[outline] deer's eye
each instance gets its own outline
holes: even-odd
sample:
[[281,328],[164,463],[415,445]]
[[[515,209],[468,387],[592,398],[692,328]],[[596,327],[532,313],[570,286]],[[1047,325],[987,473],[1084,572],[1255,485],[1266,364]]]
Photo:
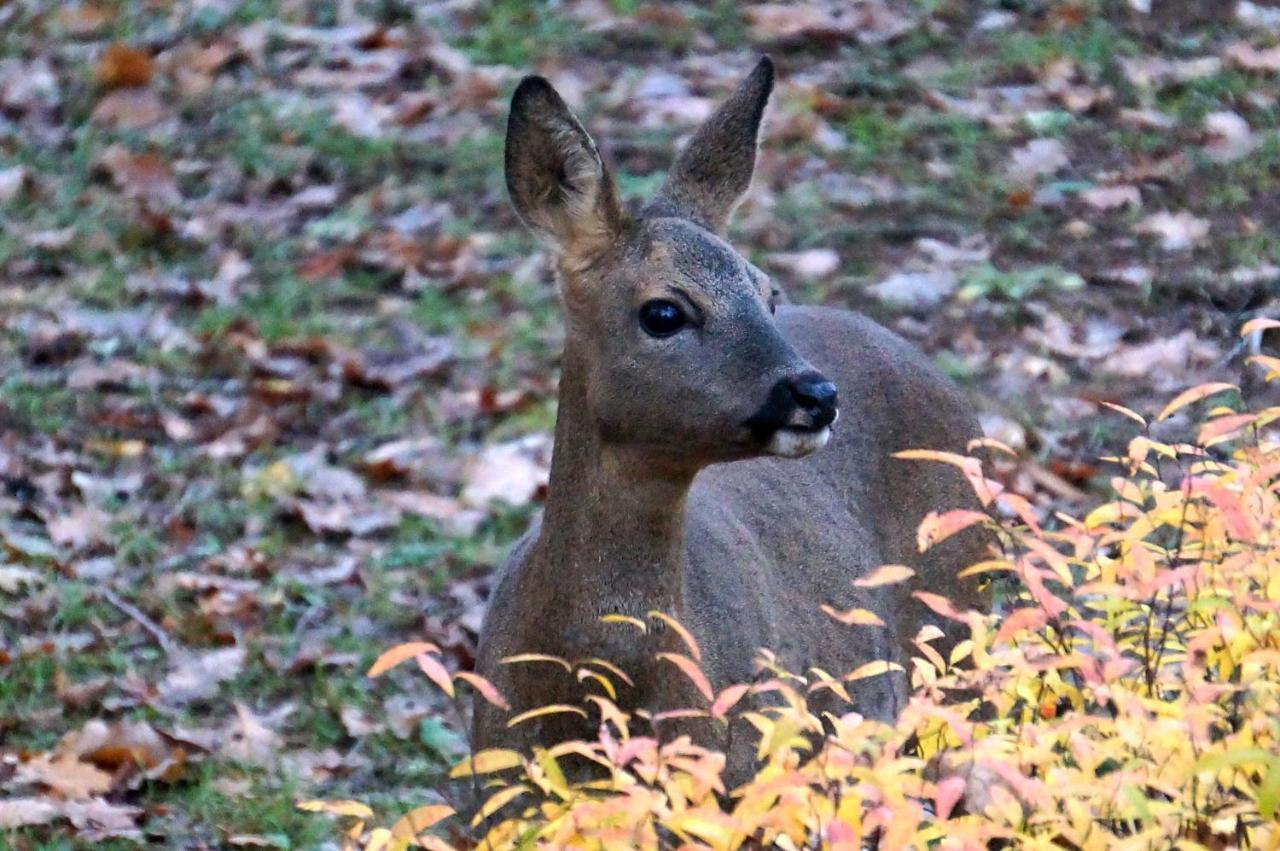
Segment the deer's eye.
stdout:
[[671,336],[685,326],[687,319],[681,307],[672,301],[658,299],[646,302],[641,308],[639,314],[639,319],[641,326],[648,335],[660,338]]

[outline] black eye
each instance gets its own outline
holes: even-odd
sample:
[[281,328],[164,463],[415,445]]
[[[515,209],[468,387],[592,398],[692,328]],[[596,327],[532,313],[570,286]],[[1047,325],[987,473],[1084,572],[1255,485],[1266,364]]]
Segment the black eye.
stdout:
[[652,300],[645,303],[640,309],[639,320],[642,327],[649,335],[660,338],[670,336],[680,330],[685,325],[687,320],[681,308],[675,303],[665,300]]

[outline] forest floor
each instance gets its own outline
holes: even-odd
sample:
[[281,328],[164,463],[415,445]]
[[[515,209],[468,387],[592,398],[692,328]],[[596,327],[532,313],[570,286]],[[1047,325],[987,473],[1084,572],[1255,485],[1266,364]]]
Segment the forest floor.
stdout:
[[1138,426],[1102,403],[1150,414],[1181,388],[1212,379],[1256,385],[1244,372],[1239,325],[1280,305],[1280,7],[1249,3],[1092,0],[866,0],[856,3],[433,2],[269,0],[62,4],[12,0],[0,4],[0,827],[0,845],[20,849],[133,846],[140,839],[174,847],[320,848],[334,836],[329,819],[296,810],[303,797],[361,798],[390,814],[430,800],[445,768],[465,746],[455,717],[408,671],[371,681],[362,674],[381,649],[412,638],[435,640],[456,666],[469,666],[493,568],[543,497],[563,327],[547,263],[508,208],[501,169],[506,102],[521,74],[547,74],[584,118],[632,201],[656,188],[678,142],[766,51],[780,70],[754,187],[730,232],[735,244],[798,300],[864,310],[931,354],[974,398],[989,434],[1021,453],[996,472],[1046,514],[1085,506],[1106,492],[1111,471],[1097,457],[1121,451]]

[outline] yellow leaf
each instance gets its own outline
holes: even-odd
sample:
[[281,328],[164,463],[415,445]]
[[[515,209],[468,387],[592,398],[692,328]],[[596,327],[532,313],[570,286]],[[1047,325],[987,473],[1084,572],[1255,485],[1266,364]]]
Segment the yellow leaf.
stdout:
[[372,831],[365,845],[364,851],[386,851],[393,847],[393,837],[390,830],[383,828],[378,828]]
[[1223,382],[1212,382],[1193,387],[1177,395],[1157,416],[1156,421],[1163,421],[1185,407],[1210,396],[1230,390],[1234,391],[1239,389],[1235,385]]
[[392,826],[391,831],[394,837],[398,839],[412,839],[422,832],[455,813],[454,809],[446,805],[440,804],[430,804],[417,807],[404,815]]
[[552,663],[560,666],[564,668],[566,672],[572,673],[573,669],[569,662],[559,657],[546,654],[534,653],[522,653],[505,657],[500,660],[500,664],[516,664],[540,662]]
[[352,800],[310,800],[297,803],[298,808],[305,811],[314,812],[325,812],[333,815],[363,818],[369,818],[373,816],[373,810],[362,803]]
[[477,826],[482,822],[504,807],[507,803],[531,791],[529,787],[522,784],[518,784],[500,790],[488,798],[472,819],[472,827]]
[[1105,407],[1131,419],[1144,428],[1147,428],[1147,421],[1141,416],[1127,407],[1101,400],[1100,404]]
[[509,720],[507,724],[508,728],[512,728],[520,724],[533,719],[550,715],[570,713],[579,715],[584,718],[588,717],[586,711],[578,707],[565,704],[552,704],[539,707],[520,713]]
[[902,565],[888,564],[875,569],[866,575],[853,581],[854,587],[871,588],[900,583],[914,576],[915,572],[912,568]]
[[482,750],[455,766],[450,772],[450,778],[457,778],[494,773],[520,767],[523,763],[523,759],[517,751],[502,749],[487,749]]
[[887,673],[891,671],[904,671],[902,665],[884,660],[874,660],[860,666],[843,678],[847,683]]
[[841,612],[826,604],[822,604],[821,610],[841,623],[848,625],[886,627],[885,622],[873,612],[860,608],[855,608],[847,611]]
[[609,623],[628,624],[634,626],[643,633],[647,633],[648,629],[647,624],[641,619],[626,615],[613,613],[600,616],[599,620],[604,623]]
[[405,643],[391,648],[380,655],[368,671],[367,676],[372,677],[377,677],[405,661],[427,652],[438,652],[439,648],[435,644],[419,641]]

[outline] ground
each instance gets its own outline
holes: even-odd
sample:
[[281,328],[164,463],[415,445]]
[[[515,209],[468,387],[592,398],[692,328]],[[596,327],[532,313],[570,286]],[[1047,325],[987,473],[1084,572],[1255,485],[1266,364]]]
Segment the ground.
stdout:
[[421,675],[362,676],[380,649],[413,638],[437,641],[455,666],[468,666],[493,567],[542,498],[562,330],[548,264],[508,208],[500,169],[506,100],[523,73],[545,73],[585,119],[631,201],[656,188],[678,142],[766,51],[780,72],[754,187],[729,234],[795,300],[863,309],[926,351],[973,396],[989,434],[1022,454],[998,473],[1048,515],[1105,494],[1110,471],[1097,456],[1121,450],[1136,426],[1103,402],[1150,414],[1180,388],[1211,379],[1244,383],[1240,323],[1280,305],[1280,7],[1252,3],[1024,0],[809,3],[464,2],[203,0],[71,5],[13,0],[0,6],[0,822],[7,848],[132,847],[139,838],[181,847],[322,847],[334,834],[328,818],[297,811],[298,799],[357,797],[393,813],[434,799],[442,771],[464,746],[454,709],[436,702]]

